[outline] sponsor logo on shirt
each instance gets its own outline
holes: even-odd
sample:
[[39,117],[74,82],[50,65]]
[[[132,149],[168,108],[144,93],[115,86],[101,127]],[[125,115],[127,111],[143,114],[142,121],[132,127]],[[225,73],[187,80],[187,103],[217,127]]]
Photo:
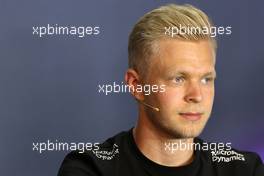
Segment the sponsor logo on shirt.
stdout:
[[94,150],[92,151],[95,156],[100,159],[105,160],[112,160],[119,152],[118,148],[119,148],[117,144],[113,144],[112,148],[113,149],[109,151],[105,150],[100,150],[100,149],[98,150]]
[[245,158],[243,154],[238,153],[233,150],[218,150],[214,151],[211,151],[212,157],[212,161],[215,162],[230,162],[236,160],[245,161]]

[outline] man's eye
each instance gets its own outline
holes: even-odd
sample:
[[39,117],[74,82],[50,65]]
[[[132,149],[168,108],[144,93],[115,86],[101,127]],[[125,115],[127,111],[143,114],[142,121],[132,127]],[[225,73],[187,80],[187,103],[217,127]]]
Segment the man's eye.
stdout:
[[175,83],[178,84],[185,82],[184,81],[184,77],[180,76],[182,77],[176,77],[174,80]]
[[211,82],[213,82],[214,78],[210,77],[206,77],[208,78],[204,78],[200,81],[204,84],[207,84]]

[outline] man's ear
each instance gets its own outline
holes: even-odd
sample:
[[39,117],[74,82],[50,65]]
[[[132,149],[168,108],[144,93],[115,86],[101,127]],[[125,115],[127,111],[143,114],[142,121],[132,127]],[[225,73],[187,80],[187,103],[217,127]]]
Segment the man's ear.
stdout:
[[137,86],[138,87],[141,86],[142,88],[142,85],[140,85],[141,81],[140,83],[140,78],[138,73],[133,69],[130,69],[130,68],[126,71],[125,78],[126,84],[129,86],[130,90],[130,92],[137,100],[144,101],[144,94],[142,89],[138,89],[138,90],[142,90],[141,91],[137,91]]

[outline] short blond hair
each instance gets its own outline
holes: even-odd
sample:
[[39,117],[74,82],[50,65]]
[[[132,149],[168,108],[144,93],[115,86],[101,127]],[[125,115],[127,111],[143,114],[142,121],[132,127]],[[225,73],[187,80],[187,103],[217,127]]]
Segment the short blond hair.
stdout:
[[171,26],[179,28],[182,27],[197,27],[201,28],[205,27],[209,28],[213,26],[207,15],[202,11],[189,4],[181,5],[171,4],[167,4],[169,5],[162,6],[147,13],[138,20],[129,36],[128,51],[129,63],[129,67],[135,70],[144,77],[148,69],[149,60],[154,53],[154,50],[158,50],[157,45],[158,41],[165,38],[174,38],[178,39],[195,41],[202,40],[209,40],[212,44],[215,54],[217,49],[216,39],[208,34],[199,33],[185,34],[178,34],[172,37],[165,34],[165,27],[169,27]]

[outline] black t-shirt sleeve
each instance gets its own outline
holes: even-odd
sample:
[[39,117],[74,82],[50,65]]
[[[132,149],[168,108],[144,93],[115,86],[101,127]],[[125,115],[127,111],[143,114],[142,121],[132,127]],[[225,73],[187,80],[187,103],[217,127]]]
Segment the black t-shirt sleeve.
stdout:
[[75,151],[68,154],[63,161],[58,173],[58,176],[98,176],[102,175],[100,174],[98,169],[92,158],[88,156],[83,153],[79,153],[78,151]]
[[257,153],[253,152],[243,151],[245,152],[237,151],[245,156],[245,162],[240,163],[240,167],[238,168],[237,169],[241,176],[248,176],[246,175],[255,176],[264,176],[264,166],[262,161],[260,157]]
[[256,154],[257,157],[256,162],[255,168],[255,172],[254,176],[264,176],[264,164],[262,162],[260,157]]

